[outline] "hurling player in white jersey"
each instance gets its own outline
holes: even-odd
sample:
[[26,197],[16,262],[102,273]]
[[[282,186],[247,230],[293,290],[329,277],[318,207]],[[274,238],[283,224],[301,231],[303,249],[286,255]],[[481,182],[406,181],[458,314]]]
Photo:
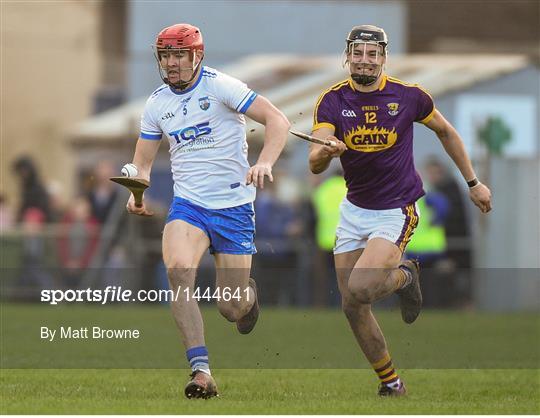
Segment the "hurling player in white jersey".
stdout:
[[[235,322],[240,333],[247,334],[253,329],[258,317],[257,289],[254,281],[250,277],[251,259],[256,250],[253,243],[255,227],[253,204],[256,186],[263,188],[266,176],[272,182],[272,168],[284,147],[290,124],[285,116],[265,98],[254,92],[240,81],[203,65],[204,45],[200,29],[188,24],[176,24],[162,30],[157,37],[155,51],[159,70],[164,84],[154,91],[147,102],[142,116],[140,137],[137,143],[133,162],[138,168],[140,177],[149,180],[152,165],[162,138],[169,141],[174,189],[174,196],[163,235],[163,254],[171,288],[176,291],[180,287],[179,298],[171,304],[174,318],[180,331],[192,372],[191,378],[184,391],[188,398],[205,398],[217,395],[217,388],[210,371],[208,352],[205,343],[202,317],[196,300],[185,293],[184,288],[194,292],[196,271],[202,256],[207,249],[214,255],[217,273],[216,288],[222,299],[216,298],[219,311],[228,321]],[[265,126],[264,146],[255,165],[248,165],[244,114]],[[144,216],[149,214],[145,206],[137,207],[131,195],[127,205],[128,212]]]

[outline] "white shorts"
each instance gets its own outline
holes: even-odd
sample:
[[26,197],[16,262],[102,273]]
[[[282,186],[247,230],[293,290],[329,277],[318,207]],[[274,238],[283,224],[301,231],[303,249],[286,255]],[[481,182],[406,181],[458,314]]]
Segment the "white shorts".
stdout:
[[402,208],[382,210],[372,210],[359,207],[351,203],[345,198],[340,205],[340,219],[336,231],[336,241],[334,249],[334,254],[347,252],[366,247],[368,240],[375,238],[383,238],[392,242],[403,252],[406,246],[410,240],[418,223],[419,215],[417,204],[412,204]]

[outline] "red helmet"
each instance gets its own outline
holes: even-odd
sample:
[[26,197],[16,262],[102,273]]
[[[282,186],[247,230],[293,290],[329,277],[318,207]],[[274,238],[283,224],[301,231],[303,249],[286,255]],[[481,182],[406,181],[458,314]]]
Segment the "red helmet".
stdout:
[[196,27],[189,24],[181,23],[164,28],[158,35],[156,41],[156,49],[167,48],[176,48],[189,49],[193,51],[198,50],[204,51],[204,45],[201,31]]

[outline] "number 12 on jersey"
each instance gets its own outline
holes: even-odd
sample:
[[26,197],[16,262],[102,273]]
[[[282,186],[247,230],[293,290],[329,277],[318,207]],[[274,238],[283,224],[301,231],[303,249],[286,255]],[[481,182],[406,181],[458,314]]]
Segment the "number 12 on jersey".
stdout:
[[375,112],[365,112],[365,123],[377,123],[377,116]]

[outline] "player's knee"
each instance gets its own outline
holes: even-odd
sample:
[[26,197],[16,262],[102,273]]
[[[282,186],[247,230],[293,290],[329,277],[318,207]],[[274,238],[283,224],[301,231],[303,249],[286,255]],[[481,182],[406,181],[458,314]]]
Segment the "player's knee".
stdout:
[[354,298],[349,297],[345,298],[345,296],[342,300],[342,310],[349,321],[357,322],[362,321],[364,317],[370,314],[371,310],[371,306],[368,304],[364,304],[360,303]]
[[235,322],[240,319],[243,315],[243,305],[235,301],[230,301],[226,302],[222,301],[218,301],[217,304],[218,309],[222,316],[224,316],[227,320],[231,322]]
[[188,287],[192,282],[194,278],[195,273],[195,269],[187,263],[186,263],[181,260],[173,260],[167,263],[167,269],[168,277],[170,285],[175,287],[178,286]]
[[369,281],[365,280],[359,281],[361,280],[356,281],[350,280],[348,286],[349,291],[354,297],[358,303],[363,304],[372,304],[375,300],[375,292],[371,285]]

